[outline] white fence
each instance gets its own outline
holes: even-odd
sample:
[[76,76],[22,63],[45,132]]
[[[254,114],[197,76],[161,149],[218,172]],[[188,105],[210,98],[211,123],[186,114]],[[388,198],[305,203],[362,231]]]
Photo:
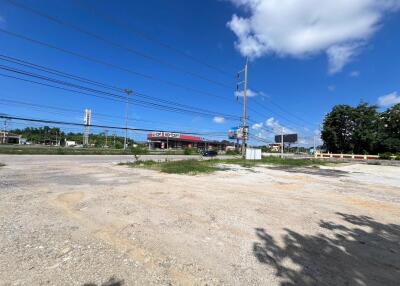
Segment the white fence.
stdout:
[[315,154],[315,158],[323,158],[330,159],[328,158],[339,159],[343,159],[362,160],[375,160],[379,159],[379,156],[377,155],[370,155],[350,154],[340,154],[326,153],[322,153],[316,152]]

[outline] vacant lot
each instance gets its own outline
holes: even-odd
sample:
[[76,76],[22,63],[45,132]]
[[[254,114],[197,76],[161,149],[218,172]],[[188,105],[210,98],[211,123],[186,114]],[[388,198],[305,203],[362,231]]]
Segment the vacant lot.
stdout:
[[117,165],[127,157],[98,156],[23,156],[1,155],[0,163],[7,164],[0,168],[0,285],[101,285],[111,279],[116,286],[123,280],[125,285],[398,285],[400,278],[400,167],[353,164],[329,166],[288,168],[275,165],[248,168],[236,165],[224,165],[224,170],[196,176],[167,174],[156,171]]

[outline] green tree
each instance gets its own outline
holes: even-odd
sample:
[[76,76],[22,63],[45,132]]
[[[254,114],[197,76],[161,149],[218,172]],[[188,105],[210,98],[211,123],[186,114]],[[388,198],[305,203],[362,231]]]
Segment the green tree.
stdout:
[[336,105],[325,117],[321,134],[324,144],[328,151],[333,152],[367,154],[376,153],[378,149],[380,121],[376,106],[371,106],[366,103],[360,103],[356,108],[346,105]]
[[379,139],[380,144],[379,145],[379,152],[385,152],[400,153],[400,104],[397,104],[381,114],[380,118]]
[[357,154],[366,154],[377,153],[379,129],[379,114],[376,106],[370,106],[366,103],[361,103],[355,108],[353,112],[354,116],[354,131],[352,135],[353,147],[353,152]]
[[323,128],[321,132],[321,137],[324,142],[324,144],[328,151],[336,153],[339,152],[346,153],[352,151],[354,147],[352,137],[354,132],[355,126],[355,115],[354,108],[348,105],[335,105],[331,112],[326,115],[323,124]]

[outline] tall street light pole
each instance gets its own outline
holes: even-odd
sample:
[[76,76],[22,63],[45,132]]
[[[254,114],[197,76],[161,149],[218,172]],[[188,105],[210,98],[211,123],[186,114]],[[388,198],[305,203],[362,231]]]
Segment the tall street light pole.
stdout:
[[128,149],[127,148],[127,144],[128,126],[128,116],[129,102],[129,97],[132,93],[132,90],[128,89],[125,89],[126,96],[126,100],[125,117],[125,131],[124,146],[124,150]]

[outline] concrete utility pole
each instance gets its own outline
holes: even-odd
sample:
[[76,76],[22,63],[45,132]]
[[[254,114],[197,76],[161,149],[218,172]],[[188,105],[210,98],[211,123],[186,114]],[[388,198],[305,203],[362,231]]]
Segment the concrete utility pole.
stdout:
[[89,109],[85,109],[84,124],[85,124],[83,138],[83,146],[87,147],[88,145],[89,147],[89,127],[91,123],[91,110]]
[[7,123],[7,119],[5,119],[4,122],[3,140],[2,143],[5,144],[6,142],[6,137]]
[[126,97],[126,102],[125,119],[125,131],[124,146],[124,150],[128,149],[127,148],[127,144],[128,126],[128,108],[129,102],[128,104],[129,97],[132,93],[132,90],[128,89],[125,89]]
[[284,148],[284,142],[283,137],[284,129],[282,126],[281,131],[281,158],[283,158]]
[[244,90],[243,109],[243,137],[242,156],[244,157],[246,156],[246,152],[247,136],[248,136],[247,131],[247,93],[248,73],[248,58],[246,58],[246,62],[244,72]]
[[239,92],[239,85],[242,84],[244,85],[243,90],[243,110],[242,125],[241,130],[242,128],[242,143],[241,152],[243,157],[245,157],[246,151],[246,143],[248,138],[247,117],[247,96],[248,76],[248,58],[246,58],[246,63],[244,68],[242,71],[238,72],[238,80],[240,77],[240,73],[244,72],[244,79],[242,82],[238,82],[237,85],[237,92]]
[[316,154],[316,135],[314,135],[314,145],[313,143],[314,147],[313,145],[314,154]]
[[106,128],[105,133],[105,147],[108,147],[108,131]]

